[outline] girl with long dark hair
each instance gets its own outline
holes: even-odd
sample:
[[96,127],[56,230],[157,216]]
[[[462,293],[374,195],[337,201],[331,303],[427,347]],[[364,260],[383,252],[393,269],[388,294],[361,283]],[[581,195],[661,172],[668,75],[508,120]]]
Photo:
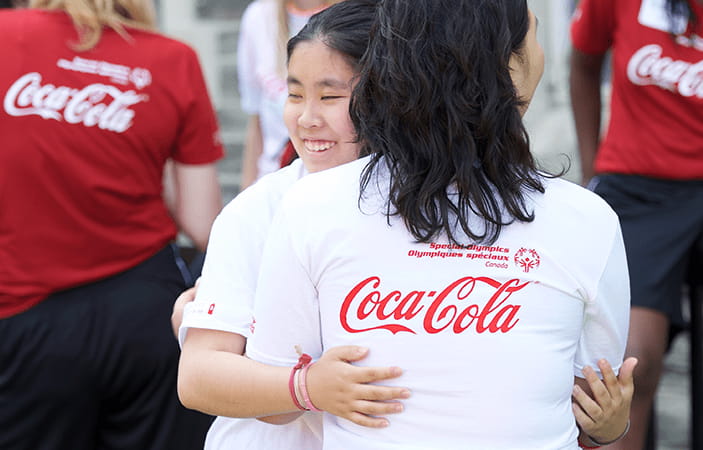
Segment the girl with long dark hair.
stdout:
[[[629,411],[628,384],[618,382],[602,357],[628,375],[637,361],[623,361],[629,306],[627,267],[617,217],[600,198],[577,185],[540,173],[531,155],[522,118],[543,72],[543,53],[536,39],[536,20],[524,0],[386,0],[379,3],[349,111],[365,158],[301,179],[284,198],[271,227],[261,266],[255,309],[257,327],[247,346],[248,357],[272,364],[295,364],[297,347],[314,358],[331,346],[355,343],[372,349],[363,364],[391,363],[403,368],[403,375],[393,382],[413,390],[402,411],[383,428],[362,428],[340,418],[325,416],[324,448],[334,449],[576,448],[615,441],[626,431]],[[593,385],[595,396],[616,407],[606,427],[592,426],[604,409],[582,399]],[[308,395],[312,405],[325,400],[312,390]],[[597,370],[607,381],[599,385]]]

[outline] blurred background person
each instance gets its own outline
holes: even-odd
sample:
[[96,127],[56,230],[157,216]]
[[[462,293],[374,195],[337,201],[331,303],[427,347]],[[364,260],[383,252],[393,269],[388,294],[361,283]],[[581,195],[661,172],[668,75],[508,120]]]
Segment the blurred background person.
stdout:
[[10,8],[23,7],[27,5],[27,0],[0,0],[0,8]]
[[[588,184],[610,204],[618,214],[621,222],[631,276],[632,309],[627,354],[638,358],[630,433],[613,448],[632,450],[644,448],[652,408],[672,330],[681,329],[684,324],[682,313],[682,287],[692,249],[703,232],[703,58],[703,0],[581,0],[572,22],[571,97],[583,173],[583,185]],[[607,132],[601,137],[601,77],[605,54],[612,52],[611,92]]]
[[[223,154],[217,123],[196,53],[186,45],[156,33],[152,0],[31,0],[29,9],[0,10],[0,26],[5,62],[0,70],[0,93],[3,99],[0,121],[3,142],[0,159],[0,385],[0,448],[16,450],[121,448],[126,449],[201,449],[211,417],[183,409],[175,391],[179,348],[170,331],[169,318],[174,299],[186,287],[185,274],[173,243],[180,228],[200,250],[205,250],[211,225],[222,204],[215,163]],[[172,214],[163,196],[163,171],[167,160],[173,160]]]
[[238,44],[237,69],[242,110],[249,115],[246,131],[246,138],[242,160],[241,191],[263,176],[281,167],[281,155],[288,140],[288,134],[283,121],[283,105],[288,94],[285,78],[286,42],[301,29],[312,15],[339,0],[254,0],[246,9],[242,17]]

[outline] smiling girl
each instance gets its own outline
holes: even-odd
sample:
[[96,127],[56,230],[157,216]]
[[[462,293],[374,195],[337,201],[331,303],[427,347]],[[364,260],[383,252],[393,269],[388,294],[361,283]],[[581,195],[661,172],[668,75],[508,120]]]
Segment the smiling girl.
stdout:
[[[212,229],[206,258],[195,301],[186,307],[180,333],[182,352],[179,374],[179,395],[185,406],[218,416],[208,434],[206,449],[244,448],[253,449],[313,449],[321,447],[321,414],[309,411],[287,425],[278,426],[251,419],[236,419],[232,417],[254,417],[298,410],[289,391],[290,368],[265,366],[243,357],[247,340],[258,325],[253,322],[253,305],[260,259],[269,226],[282,196],[297,180],[309,173],[322,171],[358,159],[359,149],[348,111],[358,61],[366,49],[375,0],[346,0],[313,17],[310,22],[288,45],[288,95],[284,111],[285,123],[299,158],[289,166],[263,178],[240,194],[222,210]],[[317,406],[366,426],[381,426],[388,422],[382,416],[399,410],[399,404],[388,400],[407,397],[407,389],[373,386],[365,383],[395,377],[401,372],[397,367],[359,368],[347,363],[363,358],[367,350],[354,346],[346,346],[330,350],[318,364],[319,376],[310,382],[325,393],[325,400]]]

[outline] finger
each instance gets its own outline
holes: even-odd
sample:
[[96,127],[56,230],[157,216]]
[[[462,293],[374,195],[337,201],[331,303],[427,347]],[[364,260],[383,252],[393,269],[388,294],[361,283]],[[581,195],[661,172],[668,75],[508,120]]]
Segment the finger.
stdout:
[[325,354],[328,357],[336,359],[342,361],[351,362],[358,361],[362,359],[367,356],[368,352],[368,348],[358,346],[350,345],[345,346],[340,346],[334,347],[326,351]]
[[191,287],[180,294],[175,301],[174,308],[178,307],[182,308],[186,304],[194,300],[196,295],[196,287]]
[[582,409],[578,404],[572,403],[572,409],[576,420],[580,428],[587,433],[595,428],[595,423],[589,415],[585,412]]
[[364,367],[362,368],[358,368],[357,381],[361,383],[369,383],[396,378],[402,375],[402,370],[398,367]]
[[605,386],[592,367],[587,366],[582,369],[582,372],[587,381],[593,395],[593,398],[600,404],[610,401],[610,394]]
[[599,367],[603,376],[603,380],[608,391],[611,397],[615,401],[619,401],[622,396],[620,385],[613,369],[609,362],[604,359],[598,361]]
[[354,402],[353,407],[354,411],[365,415],[376,416],[384,416],[388,414],[396,414],[402,412],[404,408],[402,403],[396,401],[390,402],[378,402],[362,400],[360,401]]
[[572,397],[574,398],[575,402],[583,411],[586,414],[594,421],[598,421],[602,416],[603,410],[600,404],[592,398],[579,386],[575,385],[572,392]]
[[631,357],[625,360],[622,365],[618,376],[619,382],[623,390],[623,395],[631,399],[634,392],[634,379],[633,375],[635,367],[637,366],[638,362],[637,358]]
[[638,359],[634,357],[628,357],[623,363],[620,370],[618,377],[621,383],[626,384],[634,384],[633,376],[634,370],[638,363]]
[[386,386],[368,385],[364,385],[364,389],[360,394],[361,399],[372,401],[385,401],[401,399],[406,399],[410,397],[410,392],[407,388]]
[[388,419],[381,417],[370,417],[357,412],[353,412],[343,417],[358,425],[371,428],[383,428],[388,427],[389,423]]

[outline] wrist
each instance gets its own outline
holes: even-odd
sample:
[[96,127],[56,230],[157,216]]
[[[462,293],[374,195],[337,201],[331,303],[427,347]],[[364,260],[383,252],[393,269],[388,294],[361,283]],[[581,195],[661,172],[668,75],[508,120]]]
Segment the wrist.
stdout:
[[597,440],[589,435],[584,431],[582,432],[578,442],[580,447],[585,450],[597,449],[603,446],[612,444],[616,442],[625,436],[628,432],[630,428],[630,420],[628,420],[625,428],[623,432],[617,437],[609,441],[604,442]]
[[289,377],[288,385],[290,396],[297,409],[303,411],[307,410],[302,399],[302,395],[300,391],[300,370],[310,364],[311,360],[310,356],[306,354],[301,354],[298,362],[291,370]]
[[310,398],[307,387],[307,374],[310,367],[314,364],[311,357],[307,354],[301,353],[298,363],[291,369],[288,384],[290,396],[297,409],[304,411],[310,411],[323,412],[313,404]]

